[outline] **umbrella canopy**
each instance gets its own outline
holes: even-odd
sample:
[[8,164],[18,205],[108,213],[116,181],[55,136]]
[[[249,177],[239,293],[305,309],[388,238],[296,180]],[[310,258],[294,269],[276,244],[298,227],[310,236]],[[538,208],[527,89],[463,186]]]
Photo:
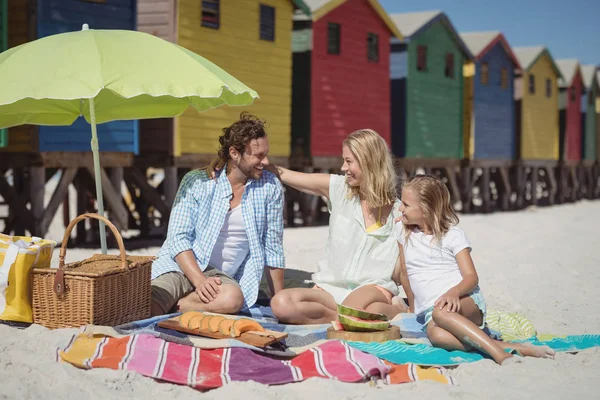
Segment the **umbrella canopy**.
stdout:
[[[180,116],[189,106],[201,111],[225,105],[238,106],[251,104],[259,94],[208,60],[182,47],[143,32],[120,30],[90,30],[86,23],[81,31],[59,34],[42,38],[8,50],[0,54],[0,129],[23,124],[46,125],[70,125],[81,115],[91,124],[91,147],[93,154],[99,215],[104,215],[96,124],[117,120],[124,120]],[[99,223],[102,252],[106,254],[105,224]]]
[[180,46],[143,32],[119,30],[85,30],[49,36],[10,49],[0,54],[0,128],[24,124],[47,125],[70,125],[81,115],[91,124],[90,99],[94,99],[96,123],[122,120],[180,116],[190,105],[200,111],[226,105],[249,105],[258,97],[257,93],[208,60]]

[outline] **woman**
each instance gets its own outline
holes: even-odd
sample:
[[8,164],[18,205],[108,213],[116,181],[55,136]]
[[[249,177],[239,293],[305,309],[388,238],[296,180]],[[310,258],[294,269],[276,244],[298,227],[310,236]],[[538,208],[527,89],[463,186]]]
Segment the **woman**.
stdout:
[[400,279],[399,252],[393,233],[395,216],[393,212],[398,209],[400,204],[396,192],[396,177],[389,148],[383,138],[373,130],[366,129],[353,132],[344,140],[342,148],[343,163],[341,169],[344,175],[313,173],[303,173],[272,165],[267,168],[278,175],[282,182],[304,193],[327,197],[330,214],[327,259],[319,263],[319,271],[313,276],[314,288],[289,288],[278,293],[271,299],[271,308],[280,321],[293,324],[307,324],[326,323],[337,319],[337,303],[376,313],[382,313],[391,318],[401,312],[406,312],[407,308],[401,298],[397,298]]

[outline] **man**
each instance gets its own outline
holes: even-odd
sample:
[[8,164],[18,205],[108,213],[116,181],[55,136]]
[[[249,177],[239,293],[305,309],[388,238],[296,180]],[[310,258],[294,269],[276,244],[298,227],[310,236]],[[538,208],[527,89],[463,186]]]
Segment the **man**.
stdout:
[[264,268],[268,271],[268,282],[273,295],[283,289],[284,254],[283,249],[283,200],[282,187],[278,179],[263,168],[269,165],[268,157],[269,145],[263,121],[252,115],[244,112],[238,121],[223,129],[218,156],[226,166],[212,180],[205,170],[194,170],[185,175],[180,185],[171,213],[166,240],[160,250],[152,268],[152,316],[176,311],[201,310],[219,313],[235,314],[243,307],[251,307],[256,301]]

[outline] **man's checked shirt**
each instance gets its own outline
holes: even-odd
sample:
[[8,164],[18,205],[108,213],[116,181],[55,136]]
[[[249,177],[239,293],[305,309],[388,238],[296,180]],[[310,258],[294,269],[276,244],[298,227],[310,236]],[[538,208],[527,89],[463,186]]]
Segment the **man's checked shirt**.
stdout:
[[[225,172],[218,172],[216,179],[210,179],[205,170],[193,170],[185,175],[181,183],[170,214],[167,237],[152,267],[152,280],[167,272],[182,272],[174,258],[180,253],[187,250],[193,250],[197,262],[202,270],[206,268],[220,231],[224,223],[232,194],[232,188]],[[273,174],[264,170],[262,176],[259,180],[248,179],[241,201],[242,213],[250,251],[233,278],[239,282],[244,298],[246,308],[251,307],[256,301],[265,265],[274,268],[284,268],[283,233],[283,196],[281,184]]]

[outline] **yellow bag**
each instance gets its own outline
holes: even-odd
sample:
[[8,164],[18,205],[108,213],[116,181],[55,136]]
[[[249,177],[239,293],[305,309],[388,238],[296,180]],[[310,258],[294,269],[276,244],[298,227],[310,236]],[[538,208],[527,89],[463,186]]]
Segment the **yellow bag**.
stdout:
[[31,282],[31,270],[35,267],[46,268],[50,267],[52,255],[56,242],[35,237],[9,236],[0,234],[0,320],[29,323],[33,323],[31,295],[32,291]]

